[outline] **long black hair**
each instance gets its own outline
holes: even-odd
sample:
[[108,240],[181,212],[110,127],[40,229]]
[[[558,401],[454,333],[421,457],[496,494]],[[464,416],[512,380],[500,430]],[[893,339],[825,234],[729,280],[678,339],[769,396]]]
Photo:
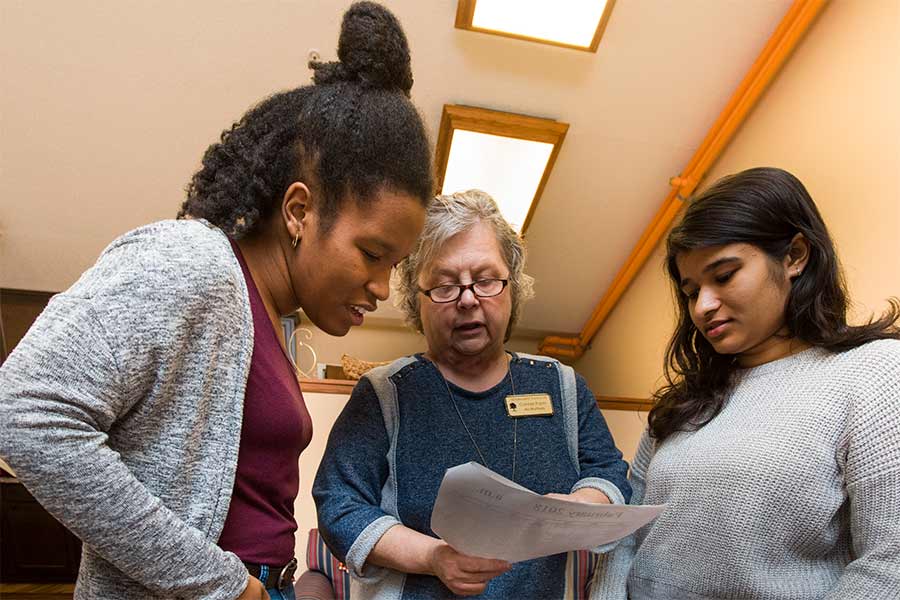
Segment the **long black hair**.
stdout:
[[678,254],[695,249],[738,243],[750,244],[760,249],[775,263],[787,255],[795,234],[801,233],[809,243],[809,259],[800,276],[793,278],[785,312],[785,324],[789,336],[838,353],[876,339],[899,338],[900,301],[893,297],[884,316],[855,327],[847,323],[848,295],[834,244],[819,212],[803,184],[792,174],[778,168],[754,168],[721,179],[690,202],[681,221],[668,235],[666,266],[676,300],[678,325],[668,344],[664,365],[667,384],[655,393],[656,403],[649,415],[650,433],[659,443],[676,431],[699,429],[723,409],[737,364],[737,356],[718,354],[691,320],[687,297],[680,291],[680,276],[676,261]]
[[200,168],[187,187],[187,196],[177,217],[205,218],[236,239],[252,233],[278,208],[286,191],[293,181],[302,181],[318,193],[320,224],[327,231],[348,196],[364,204],[382,187],[409,194],[427,205],[434,191],[429,144],[422,121],[409,96],[413,81],[407,39],[397,19],[386,8],[371,2],[357,2],[344,13],[338,48],[339,62],[309,64],[314,71],[314,84],[275,94],[254,107],[207,149]]

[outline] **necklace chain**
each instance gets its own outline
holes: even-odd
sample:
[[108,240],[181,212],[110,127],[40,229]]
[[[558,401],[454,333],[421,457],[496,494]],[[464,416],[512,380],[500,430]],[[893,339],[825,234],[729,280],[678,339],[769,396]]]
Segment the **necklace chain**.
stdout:
[[[482,464],[487,468],[491,469],[478,445],[470,431],[463,417],[447,380],[440,371],[435,363],[438,373],[445,385],[446,390],[461,423],[480,459]],[[517,426],[518,418],[513,417],[513,442],[512,473],[511,480],[515,482],[516,475],[517,441]],[[511,370],[511,365],[509,363],[507,377],[509,378],[512,395],[516,395],[515,387]]]

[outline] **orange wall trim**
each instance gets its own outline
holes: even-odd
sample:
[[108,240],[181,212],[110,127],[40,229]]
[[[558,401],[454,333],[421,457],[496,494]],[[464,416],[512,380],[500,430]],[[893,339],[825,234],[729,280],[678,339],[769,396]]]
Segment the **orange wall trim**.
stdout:
[[745,77],[738,87],[682,173],[670,180],[671,190],[594,310],[588,321],[576,337],[547,336],[539,345],[539,352],[546,355],[575,359],[583,354],[603,323],[629,286],[675,218],[685,199],[689,197],[732,139],[738,129],[824,6],[827,0],[795,0]]

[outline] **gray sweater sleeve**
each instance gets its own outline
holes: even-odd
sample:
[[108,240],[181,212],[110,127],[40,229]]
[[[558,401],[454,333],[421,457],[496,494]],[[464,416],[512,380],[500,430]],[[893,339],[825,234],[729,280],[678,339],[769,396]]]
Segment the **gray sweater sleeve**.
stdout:
[[[236,555],[224,552],[202,532],[182,521],[143,485],[108,444],[109,433],[119,418],[134,409],[143,392],[123,375],[121,341],[109,332],[110,315],[98,307],[99,301],[90,297],[65,294],[56,296],[0,370],[0,452],[35,498],[100,556],[136,582],[163,596],[227,600],[237,597],[247,585],[248,573]],[[140,303],[140,294],[135,294],[132,318],[144,318],[149,310],[171,310],[173,306],[155,307]],[[132,327],[127,320],[111,327]],[[178,320],[182,315],[169,313],[166,317]],[[153,423],[147,423],[148,435],[152,435]],[[173,438],[173,445],[184,442]]]
[[364,376],[355,387],[347,404],[331,430],[326,449],[317,473],[312,491],[316,503],[319,528],[323,538],[336,555],[346,563],[356,577],[374,582],[387,574],[388,570],[366,563],[369,554],[388,529],[401,523],[394,514],[389,514],[384,508],[383,488],[390,474],[391,441],[386,431],[379,400],[369,376]]
[[[600,561],[594,571],[590,591],[590,600],[628,600],[627,585],[629,574],[636,550],[635,533],[619,542],[615,549],[608,553],[600,556]],[[634,505],[642,505],[644,498],[646,472],[653,454],[653,440],[649,437],[649,432],[645,431],[638,445],[629,476],[632,493],[629,504]]]
[[876,346],[875,355],[868,361],[866,374],[859,378],[850,403],[850,411],[837,458],[844,475],[844,485],[849,501],[849,515],[853,560],[848,564],[835,585],[825,597],[829,600],[865,600],[900,593],[900,353],[893,347],[883,343]]

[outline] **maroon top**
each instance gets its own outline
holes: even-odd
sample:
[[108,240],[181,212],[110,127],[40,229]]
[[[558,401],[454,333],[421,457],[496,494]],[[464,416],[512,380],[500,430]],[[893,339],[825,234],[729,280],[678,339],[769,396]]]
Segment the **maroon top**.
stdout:
[[297,381],[294,369],[276,335],[259,293],[239,248],[232,242],[234,252],[240,263],[247,285],[254,326],[254,345],[244,399],[243,418],[235,483],[224,528],[218,542],[221,548],[233,552],[245,562],[277,566],[288,563],[294,555],[294,531],[298,528],[292,512],[299,485],[299,456],[309,443],[312,435],[312,423]]

